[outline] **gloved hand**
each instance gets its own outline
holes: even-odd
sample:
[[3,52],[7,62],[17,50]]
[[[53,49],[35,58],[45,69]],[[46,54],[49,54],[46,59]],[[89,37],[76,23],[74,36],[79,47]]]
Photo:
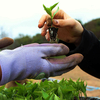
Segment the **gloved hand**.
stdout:
[[70,56],[61,59],[53,58],[47,58],[50,57],[55,56],[64,55],[68,54],[69,50],[68,47],[62,44],[28,44],[30,45],[25,45],[17,48],[13,50],[4,50],[0,52],[0,63],[2,71],[2,78],[0,84],[1,85],[2,85],[10,81],[15,80],[21,80],[27,78],[39,79],[42,78],[47,78],[51,76],[55,76],[60,75],[70,70],[74,67],[79,63],[82,61],[83,57],[81,54],[74,54]]
[[5,38],[0,39],[0,49],[8,46],[12,44],[13,43],[13,39],[12,39],[8,37],[3,37]]

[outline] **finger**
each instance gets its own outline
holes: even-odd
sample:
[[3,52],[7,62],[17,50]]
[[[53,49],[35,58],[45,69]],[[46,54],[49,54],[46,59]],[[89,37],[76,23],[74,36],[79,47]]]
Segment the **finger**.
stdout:
[[24,45],[24,47],[30,47],[40,45],[37,43],[34,43],[30,44]]
[[63,70],[57,71],[51,76],[59,76],[70,71],[76,67],[77,66],[73,66],[71,67]]
[[48,28],[47,24],[45,23],[41,31],[41,35],[44,36],[46,35],[46,32]]
[[0,40],[0,48],[3,48],[10,45],[14,42],[13,39],[12,39],[8,37],[4,37],[4,38]]
[[68,26],[73,27],[75,24],[76,23],[74,19],[70,18],[68,19],[53,19],[53,25],[57,27],[63,27]]
[[48,57],[57,56],[64,55],[68,54],[69,50],[69,49],[66,45],[62,44],[50,44],[46,43],[48,44],[40,44],[39,47],[41,46],[41,48],[40,48],[44,55],[44,57]]
[[50,41],[50,37],[49,30],[47,28],[46,35],[45,36],[46,40]]
[[42,16],[39,21],[38,23],[38,27],[41,28],[42,28],[45,22],[46,22],[47,16],[48,15],[42,15]]
[[[54,19],[62,19],[67,18],[65,17],[69,18],[69,17],[63,10],[59,9],[57,13],[55,14]],[[56,11],[56,9],[52,11],[52,13],[53,15]],[[66,17],[65,16],[66,14]]]
[[75,66],[80,63],[83,59],[83,55],[78,53],[76,54],[74,54],[69,56],[62,59],[48,59],[49,62],[53,64],[53,66],[55,66],[53,70],[58,71],[66,69],[66,70],[71,67]]
[[[55,14],[54,19],[64,19],[64,17],[67,18],[65,17],[69,18],[70,16],[69,17],[66,13],[65,15],[65,12],[63,10],[59,9],[59,11]],[[39,21],[38,23],[38,27],[41,28],[42,28],[44,24],[50,17],[48,14],[44,15],[46,14],[42,15],[42,16]],[[56,10],[53,10],[52,13],[53,14]],[[66,14],[66,17],[65,16]]]
[[31,44],[23,45],[27,47],[27,46],[34,47],[38,47],[42,48],[43,46],[43,48],[52,47],[63,45],[64,44],[55,44],[45,43],[41,44],[37,43],[32,43]]

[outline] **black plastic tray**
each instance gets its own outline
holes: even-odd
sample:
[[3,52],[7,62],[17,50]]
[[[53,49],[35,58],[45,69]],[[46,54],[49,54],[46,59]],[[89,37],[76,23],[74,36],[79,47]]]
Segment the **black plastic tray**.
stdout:
[[80,100],[100,100],[100,98],[98,97],[90,97],[84,98],[86,97],[80,97]]

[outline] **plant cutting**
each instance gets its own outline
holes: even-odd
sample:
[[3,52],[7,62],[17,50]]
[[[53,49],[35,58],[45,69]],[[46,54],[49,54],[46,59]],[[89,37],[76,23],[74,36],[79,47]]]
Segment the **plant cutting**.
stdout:
[[[83,93],[86,98],[86,89],[87,83],[85,86],[84,81],[83,81],[79,79],[76,82],[71,79],[67,80],[62,79],[60,82],[57,82],[57,80],[53,81],[44,80],[46,81],[42,82],[42,81],[39,83],[28,82],[27,84],[23,84],[23,85],[19,83],[16,82],[16,84],[19,86],[15,87],[5,88],[5,85],[1,87],[0,88],[0,99],[3,100],[81,100],[80,97],[82,94]],[[81,99],[84,100],[86,99]]]
[[50,8],[46,7],[43,3],[44,10],[48,13],[46,14],[49,14],[51,18],[47,21],[49,21],[49,24],[47,24],[49,27],[50,41],[51,42],[57,42],[57,34],[58,28],[53,27],[52,25],[52,21],[56,13],[58,12],[59,8],[59,6],[56,11],[52,14],[52,10],[56,7],[58,3],[55,3],[55,4],[49,7]]

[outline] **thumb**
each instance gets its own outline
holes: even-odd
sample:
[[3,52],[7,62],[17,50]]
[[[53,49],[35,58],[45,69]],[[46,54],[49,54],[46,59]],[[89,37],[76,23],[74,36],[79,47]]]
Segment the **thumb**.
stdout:
[[53,25],[57,27],[63,27],[68,26],[73,27],[75,24],[75,20],[71,18],[67,18],[69,19],[53,19]]
[[5,38],[0,39],[0,48],[3,48],[12,44],[13,43],[13,39],[12,39],[8,37],[3,37]]

